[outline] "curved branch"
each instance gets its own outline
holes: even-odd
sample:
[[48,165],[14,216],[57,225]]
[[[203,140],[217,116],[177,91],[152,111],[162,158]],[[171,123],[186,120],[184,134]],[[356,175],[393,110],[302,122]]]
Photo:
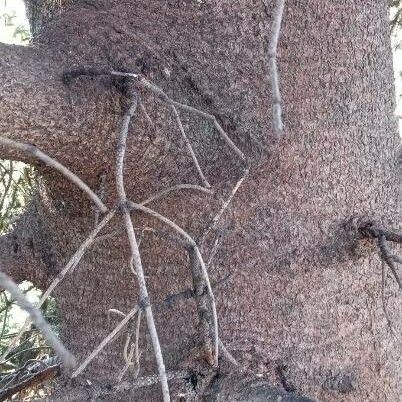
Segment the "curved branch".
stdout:
[[86,193],[89,197],[103,213],[107,211],[107,208],[96,194],[90,189],[88,185],[81,180],[77,175],[72,172],[67,168],[56,160],[50,157],[46,154],[34,146],[29,144],[22,143],[0,136],[0,145],[1,145],[19,150],[31,155],[36,158],[58,171],[69,180]]

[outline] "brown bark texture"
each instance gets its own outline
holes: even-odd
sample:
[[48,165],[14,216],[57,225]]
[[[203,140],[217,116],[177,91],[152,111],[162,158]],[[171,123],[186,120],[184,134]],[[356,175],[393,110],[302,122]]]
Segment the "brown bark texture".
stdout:
[[[274,2],[251,0],[175,0],[43,1],[28,1],[28,10],[35,23],[35,37],[30,47],[0,45],[0,132],[3,136],[33,144],[64,164],[97,191],[104,176],[105,202],[110,207],[115,203],[114,162],[116,132],[125,102],[120,79],[104,76],[82,76],[66,81],[63,73],[82,67],[140,73],[163,89],[171,98],[213,114],[251,163],[251,171],[216,229],[210,233],[201,250],[206,261],[218,235],[219,247],[209,269],[219,315],[220,339],[244,369],[272,386],[320,401],[396,401],[402,399],[401,332],[401,298],[391,276],[385,284],[386,308],[393,327],[391,331],[384,313],[380,258],[372,243],[359,237],[357,226],[368,219],[398,230],[401,215],[399,192],[400,143],[393,114],[394,103],[393,76],[386,1],[343,0],[334,2],[299,0],[286,3],[278,53],[284,124],[283,138],[273,139],[267,49]],[[36,163],[42,179],[37,194],[13,231],[0,240],[0,266],[17,280],[28,279],[44,289],[94,227],[94,210],[85,195],[54,171],[15,151],[0,147],[0,156]],[[81,362],[121,319],[107,313],[111,307],[127,313],[137,301],[136,279],[129,270],[129,250],[123,226],[116,217],[77,267],[55,291],[61,322],[61,339]],[[140,248],[154,312],[167,371],[190,369],[202,371],[207,365],[198,351],[200,329],[194,298],[176,297],[173,303],[161,303],[168,297],[192,287],[187,251],[180,245],[150,231],[143,232]],[[178,183],[201,184],[171,109],[143,89],[140,96],[154,124],[152,128],[139,109],[131,122],[125,161],[125,184],[128,198],[138,203],[155,193]],[[187,132],[206,178],[221,197],[227,195],[242,173],[242,165],[208,120],[180,111]],[[182,190],[154,202],[149,206],[175,221],[196,239],[201,236],[221,204],[205,193]],[[85,384],[114,384],[123,365],[124,331],[68,388]],[[269,400],[266,387],[259,395],[250,382],[228,373],[235,369],[222,359],[222,379],[210,379],[204,400]],[[157,372],[144,319],[141,326],[141,376]],[[103,400],[161,401],[158,385],[112,396],[103,396]],[[169,229],[143,213],[132,213],[135,228]],[[177,401],[187,385],[180,380],[171,382],[172,399]],[[72,392],[60,391],[65,400],[83,400]],[[124,380],[132,378],[129,370]]]

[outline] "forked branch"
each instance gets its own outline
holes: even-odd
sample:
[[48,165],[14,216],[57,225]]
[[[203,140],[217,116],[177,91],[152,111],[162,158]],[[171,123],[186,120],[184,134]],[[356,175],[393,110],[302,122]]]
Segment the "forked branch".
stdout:
[[136,110],[138,102],[137,94],[133,93],[130,103],[122,119],[117,138],[116,153],[116,187],[124,223],[126,228],[127,236],[131,252],[131,260],[134,267],[138,284],[140,296],[140,304],[145,313],[148,329],[151,339],[158,368],[164,402],[170,402],[170,396],[163,357],[153,315],[147,289],[144,272],[132,220],[126,205],[126,191],[125,193],[123,170],[127,136],[130,121]]

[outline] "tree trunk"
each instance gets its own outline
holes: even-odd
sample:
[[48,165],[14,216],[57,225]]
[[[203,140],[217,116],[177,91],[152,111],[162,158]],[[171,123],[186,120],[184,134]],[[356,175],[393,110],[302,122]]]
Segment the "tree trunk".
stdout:
[[[0,75],[4,84],[0,89],[0,133],[10,138],[34,144],[84,179],[93,189],[106,188],[104,202],[111,207],[116,201],[114,178],[115,138],[125,101],[120,80],[109,76],[85,76],[63,81],[63,73],[82,67],[140,73],[164,89],[171,98],[213,114],[251,163],[251,170],[217,229],[211,232],[201,251],[207,261],[217,236],[221,236],[218,250],[209,270],[218,308],[220,339],[248,373],[292,393],[324,401],[395,401],[401,399],[401,303],[395,282],[386,282],[386,307],[394,328],[389,330],[381,296],[381,262],[373,245],[359,236],[358,223],[371,220],[396,229],[399,225],[399,140],[393,114],[394,98],[387,2],[340,1],[302,0],[286,4],[278,58],[285,127],[283,138],[276,142],[272,133],[267,47],[274,1],[131,1],[127,0],[99,1],[72,0],[64,2],[28,2],[36,23],[34,43],[28,48],[0,45]],[[80,361],[114,328],[120,318],[107,315],[110,308],[128,312],[138,300],[136,278],[130,273],[128,243],[118,216],[86,255],[78,268],[57,288],[55,295],[60,313],[61,338]],[[40,287],[46,287],[93,228],[95,211],[83,194],[53,170],[37,164],[42,180],[36,197],[12,234],[1,240],[0,266],[18,279],[34,280]],[[175,303],[163,302],[167,297],[193,287],[188,256],[183,246],[147,230],[141,238],[141,252],[167,371],[208,367],[198,348],[199,327],[195,300],[177,297]],[[156,128],[152,128],[140,108],[131,123],[124,169],[127,198],[138,202],[174,184],[200,182],[170,108],[144,90],[140,96]],[[182,118],[205,175],[219,195],[225,198],[242,173],[242,164],[208,121],[182,112]],[[170,218],[198,239],[220,207],[219,200],[206,194],[182,190],[154,202],[151,207]],[[123,353],[127,330],[100,354],[70,387],[86,383],[114,384],[124,364]],[[208,384],[204,400],[269,400],[267,394],[237,393],[238,377],[229,375],[227,382],[214,378]],[[142,376],[156,372],[151,343],[143,320],[140,340]],[[162,400],[158,386],[120,394],[112,400]],[[134,224],[140,233],[143,226],[166,230],[164,226],[143,214],[133,213]],[[171,382],[172,400],[178,400],[187,382],[179,379]],[[0,148],[0,156],[35,161],[8,149]]]

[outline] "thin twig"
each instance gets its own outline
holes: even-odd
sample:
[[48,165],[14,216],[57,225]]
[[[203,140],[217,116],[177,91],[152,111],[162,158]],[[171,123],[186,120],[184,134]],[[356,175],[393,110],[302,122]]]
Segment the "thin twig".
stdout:
[[122,119],[120,128],[117,139],[116,156],[116,185],[119,201],[121,205],[123,218],[126,230],[132,257],[131,260],[134,266],[139,288],[141,306],[144,310],[157,364],[162,390],[163,398],[164,402],[170,402],[170,394],[163,357],[157,332],[150,303],[141,259],[135,234],[133,223],[126,205],[126,194],[124,185],[123,168],[125,151],[129,125],[130,121],[136,110],[137,106],[137,94],[133,94],[130,104]]
[[99,198],[78,176],[73,173],[67,168],[56,160],[50,157],[46,154],[33,145],[22,143],[0,136],[0,143],[1,145],[19,150],[29,154],[45,163],[47,165],[55,169],[77,186],[88,195],[90,199],[94,202],[101,212],[105,213],[108,209]]
[[[69,272],[73,272],[75,268],[79,263],[86,250],[93,244],[95,240],[98,233],[105,227],[108,222],[112,219],[116,212],[114,207],[103,219],[93,231],[89,235],[70,259],[66,265],[60,273],[55,278],[42,296],[38,304],[38,308],[40,308],[54,290],[65,277]],[[12,341],[8,347],[6,351],[1,357],[1,363],[11,351],[19,340],[30,323],[30,319],[28,318],[23,325],[18,334]]]
[[0,271],[0,287],[6,289],[17,302],[21,308],[25,310],[30,316],[35,325],[41,332],[50,345],[55,351],[67,368],[73,368],[76,364],[74,356],[67,350],[54,333],[49,325],[43,317],[39,309],[33,306],[19,288],[12,280],[9,276]]
[[175,106],[171,105],[174,114],[181,133],[194,164],[203,184],[206,188],[210,188],[211,186],[206,178],[203,173],[193,149],[184,129],[180,116]]
[[72,373],[71,378],[77,377],[98,354],[103,350],[106,345],[110,343],[121,330],[139,310],[139,306],[135,306],[113,330],[113,331],[108,334],[101,342],[75,371]]
[[137,378],[139,374],[140,368],[140,356],[141,354],[139,350],[139,342],[141,323],[142,313],[140,310],[137,317],[136,333],[135,336],[135,357],[136,371],[134,375],[135,378]]
[[[134,378],[137,378],[139,373],[140,367],[140,363],[139,361],[141,353],[139,351],[139,341],[141,318],[142,314],[140,309],[138,312],[135,338],[135,342],[131,344],[129,353],[128,348],[131,339],[131,335],[127,335],[127,337],[123,352],[123,356],[125,361],[125,365],[119,374],[117,382],[121,382],[124,376],[127,371],[131,366],[135,366]],[[135,362],[132,361],[135,356]]]
[[216,305],[214,296],[210,282],[208,272],[199,249],[193,238],[185,231],[175,223],[168,218],[145,206],[129,201],[127,203],[128,208],[141,211],[161,221],[169,226],[180,235],[185,238],[188,243],[188,246],[192,248],[200,264],[205,283],[207,287],[211,305],[213,323],[214,345],[214,364],[218,365],[219,348],[218,339],[219,341],[218,330],[218,323]]
[[[144,102],[139,101],[139,105],[141,110],[145,116],[146,119],[149,125],[152,129],[154,131],[156,131],[155,125],[152,120],[146,109],[144,104],[142,103]],[[153,136],[149,136],[151,140],[155,138],[155,134],[151,135]]]
[[401,291],[402,289],[402,283],[400,278],[399,277],[396,266],[391,253],[388,249],[385,242],[386,238],[384,234],[381,234],[379,238],[377,238],[378,247],[379,247],[382,259],[386,262],[390,269],[400,289]]
[[210,223],[209,225],[203,234],[199,242],[202,245],[210,232],[216,227],[219,221],[226,210],[239,189],[242,184],[247,177],[249,173],[249,169],[247,168],[242,176],[238,181],[234,187],[226,200],[223,204],[221,208]]
[[113,309],[108,309],[107,315],[109,320],[112,313],[113,313],[120,316],[124,318],[127,315],[125,314],[119,310],[115,309],[111,308]]
[[140,86],[152,92],[163,101],[168,104],[187,111],[202,117],[212,122],[217,130],[220,134],[222,138],[228,145],[238,156],[241,160],[245,161],[245,156],[243,152],[236,146],[219,123],[214,115],[207,113],[188,105],[177,102],[168,97],[166,93],[159,87],[153,83],[147,80],[142,76],[137,74],[112,71],[111,74],[114,75],[134,78],[136,79],[134,82],[138,83]]
[[387,275],[385,271],[385,261],[382,261],[381,278],[382,278],[381,283],[381,290],[382,308],[389,328],[391,332],[395,335],[392,324],[392,322],[389,316],[387,309],[385,294],[386,285],[386,281]]
[[273,14],[271,28],[271,34],[268,48],[268,52],[270,71],[270,78],[272,90],[272,117],[273,131],[276,138],[280,138],[282,134],[283,130],[281,99],[279,84],[279,77],[277,65],[277,52],[278,42],[281,26],[285,2],[285,0],[277,0],[276,6]]
[[163,197],[171,192],[182,190],[182,189],[195,190],[206,193],[207,194],[213,195],[214,194],[212,190],[198,185],[188,184],[180,184],[168,188],[159,192],[158,193],[153,195],[140,203],[140,205],[146,205]]

